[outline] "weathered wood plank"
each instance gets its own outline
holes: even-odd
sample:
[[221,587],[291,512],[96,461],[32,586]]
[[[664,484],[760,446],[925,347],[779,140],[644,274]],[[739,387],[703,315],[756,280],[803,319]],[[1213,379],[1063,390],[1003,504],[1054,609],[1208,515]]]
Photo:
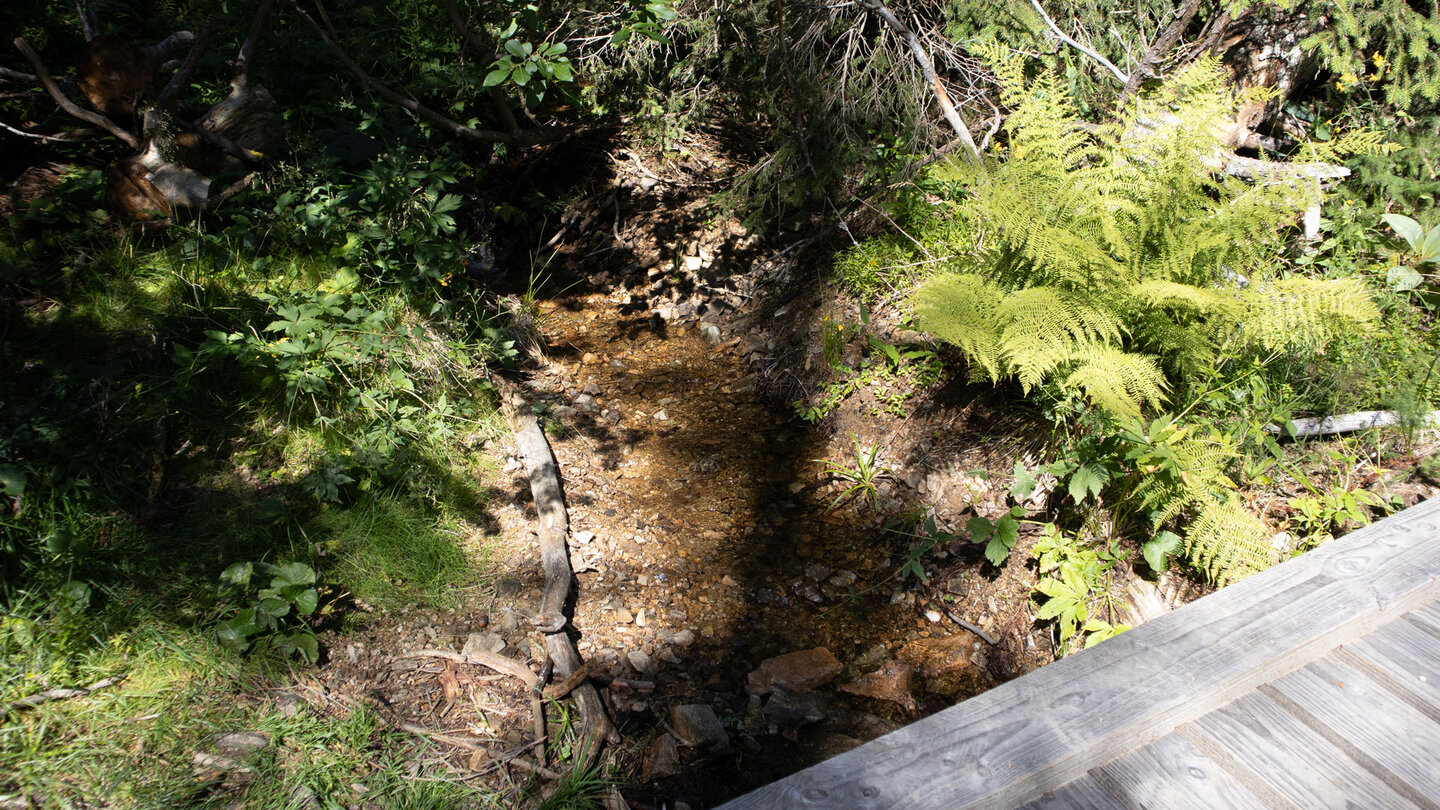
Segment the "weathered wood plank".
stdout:
[[1021,810],[1125,810],[1126,805],[1120,803],[1108,793],[1091,777],[1085,776],[1057,789],[1048,792],[1022,807]]
[[1406,618],[1424,627],[1434,634],[1440,635],[1440,601],[1419,608]]
[[1182,728],[1204,735],[1231,753],[1235,760],[1269,785],[1275,791],[1301,808],[1344,807],[1351,803],[1363,807],[1401,808],[1414,806],[1332,744],[1299,721],[1272,700],[1258,693],[1244,696]]
[[1428,797],[1440,796],[1440,727],[1358,670],[1329,658],[1313,663],[1262,688],[1262,692],[1277,700],[1290,712],[1412,802],[1424,806],[1436,806]]
[[1338,659],[1360,670],[1399,695],[1414,708],[1440,724],[1440,640],[1407,621],[1393,622],[1334,653]]
[[1440,498],[1384,520],[1105,642],[729,803],[728,808],[814,807],[1013,807],[1066,784],[1094,768],[1155,739],[1282,674],[1292,670],[1440,595],[1440,542]]
[[1171,734],[1097,769],[1091,774],[1128,808],[1166,808],[1170,810],[1214,810],[1218,808],[1261,808],[1265,804],[1218,764],[1207,758],[1178,735]]

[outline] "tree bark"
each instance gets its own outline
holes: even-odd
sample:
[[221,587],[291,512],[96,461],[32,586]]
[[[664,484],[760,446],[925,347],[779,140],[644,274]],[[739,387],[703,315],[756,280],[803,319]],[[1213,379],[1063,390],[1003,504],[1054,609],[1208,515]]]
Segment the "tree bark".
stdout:
[[122,128],[103,115],[86,110],[78,106],[63,93],[37,54],[23,37],[17,37],[12,41],[30,63],[35,71],[38,81],[64,111],[71,116],[98,126],[111,133],[131,147],[138,147],[140,141],[134,134]]

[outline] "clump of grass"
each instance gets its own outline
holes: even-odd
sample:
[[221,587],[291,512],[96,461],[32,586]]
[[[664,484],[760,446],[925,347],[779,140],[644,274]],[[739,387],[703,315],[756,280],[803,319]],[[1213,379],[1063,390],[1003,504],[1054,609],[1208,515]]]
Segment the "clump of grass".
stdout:
[[326,510],[306,524],[306,535],[333,559],[324,566],[331,578],[350,590],[355,597],[375,607],[397,608],[421,601],[439,605],[476,580],[477,572],[455,534],[447,529],[438,518],[423,511],[413,502],[387,492],[366,495],[349,508]]

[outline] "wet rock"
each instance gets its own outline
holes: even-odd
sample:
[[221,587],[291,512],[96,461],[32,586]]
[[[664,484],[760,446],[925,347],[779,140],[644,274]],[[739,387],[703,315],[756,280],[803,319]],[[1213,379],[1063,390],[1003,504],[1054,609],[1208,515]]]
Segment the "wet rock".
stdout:
[[888,661],[879,669],[861,676],[854,681],[838,687],[839,691],[885,701],[897,703],[909,711],[916,711],[917,705],[911,692],[913,685],[913,666],[899,661]]
[[820,563],[811,563],[805,566],[805,575],[810,579],[817,581],[822,580],[829,576],[832,570],[830,567]]
[[807,600],[815,604],[822,604],[825,600],[824,595],[813,584],[805,584],[800,589],[800,595]]
[[702,704],[687,704],[674,707],[671,713],[671,726],[683,744],[704,750],[711,749],[723,749],[729,747],[729,738],[718,718],[710,707]]
[[680,773],[680,762],[677,742],[673,736],[667,733],[655,739],[647,749],[642,768],[642,781],[651,782],[670,778]]
[[778,728],[787,739],[795,740],[798,728],[826,719],[823,704],[818,696],[811,692],[792,689],[782,684],[774,684],[772,694],[765,704],[763,712],[766,720]]
[[809,690],[829,683],[843,671],[843,666],[827,648],[819,647],[765,659],[755,671],[747,676],[747,689],[753,694],[768,695],[777,684],[796,690]]
[[922,638],[909,643],[900,649],[897,656],[900,660],[919,668],[923,676],[930,677],[954,672],[969,666],[971,662],[971,650],[975,637],[966,631],[952,636],[940,638]]
[[499,653],[507,646],[505,640],[495,633],[470,633],[467,638],[462,648],[462,654],[467,656],[477,653]]

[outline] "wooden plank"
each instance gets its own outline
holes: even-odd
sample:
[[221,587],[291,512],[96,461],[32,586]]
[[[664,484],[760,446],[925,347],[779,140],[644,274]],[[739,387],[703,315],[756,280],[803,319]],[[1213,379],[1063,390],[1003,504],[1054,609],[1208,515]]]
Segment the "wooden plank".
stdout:
[[1440,542],[1440,500],[1435,498],[1097,645],[729,803],[729,809],[785,807],[1013,807],[1072,781],[1094,768],[1153,740],[1280,675],[1302,665],[1440,595]]
[[1405,620],[1393,622],[1334,653],[1338,659],[1360,670],[1405,700],[1410,706],[1440,724],[1440,639]]
[[1206,757],[1178,735],[1172,734],[1099,768],[1093,773],[1097,781],[1128,808],[1166,808],[1170,810],[1214,810],[1218,808],[1256,808],[1265,806],[1263,802],[1216,763]]
[[1423,626],[1436,634],[1440,634],[1440,601],[1420,607],[1411,613],[1407,618]]
[[1428,797],[1440,795],[1440,724],[1434,723],[1356,669],[1331,659],[1313,663],[1260,689],[1301,720],[1410,801],[1421,806],[1436,806]]
[[[1251,693],[1185,727],[1212,740],[1231,754],[1236,762],[1267,783],[1274,791],[1301,808],[1324,807],[1343,807],[1350,803],[1363,807],[1414,807],[1380,779],[1353,761],[1340,749],[1310,729],[1272,700],[1258,693]],[[1237,769],[1227,763],[1226,767],[1233,772]]]
[[1048,792],[1023,806],[1022,810],[1125,810],[1125,805],[1120,803],[1100,786],[1093,778],[1087,775],[1060,788]]

